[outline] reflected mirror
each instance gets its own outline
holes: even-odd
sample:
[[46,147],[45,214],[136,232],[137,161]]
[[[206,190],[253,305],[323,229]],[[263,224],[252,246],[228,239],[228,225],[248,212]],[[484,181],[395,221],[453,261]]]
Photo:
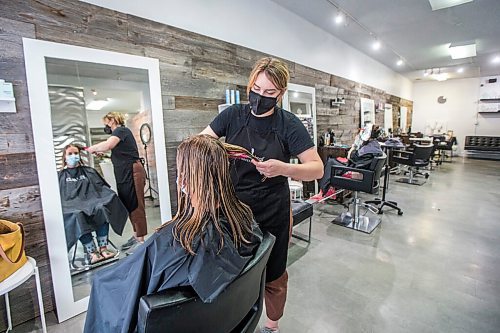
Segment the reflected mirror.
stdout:
[[[134,251],[134,232],[139,236],[139,229],[145,225],[136,218],[138,211],[143,211],[149,236],[161,223],[171,219],[169,195],[158,60],[118,53],[23,38],[30,104],[41,196],[58,319],[61,322],[86,310],[93,276],[100,270],[121,260]],[[116,139],[114,150],[105,149],[93,154],[85,149],[107,141],[111,136]],[[124,126],[112,126],[112,133],[104,129],[106,124],[111,124],[110,111],[115,120],[124,115]],[[115,154],[119,146],[126,142],[129,155]]]
[[[136,246],[129,247],[134,240],[132,224],[127,209],[118,194],[113,163],[110,158],[111,152],[107,152],[101,155],[93,155],[82,149],[107,140],[111,136],[104,132],[103,118],[110,112],[118,112],[125,116],[125,126],[133,134],[147,179],[142,196],[139,200],[144,201],[147,229],[153,230],[161,224],[157,187],[157,172],[153,154],[147,152],[154,151],[154,142],[151,137],[151,108],[147,70],[52,58],[46,58],[46,66],[51,113],[53,141],[68,255],[68,261],[72,278],[73,295],[75,302],[89,295],[91,279],[95,272],[132,253]],[[71,155],[78,156],[80,161],[74,165],[70,165]]]
[[[290,83],[287,90],[284,95],[282,104],[284,109],[295,114],[301,121],[307,130],[316,146],[317,146],[317,136],[316,117],[315,88],[313,87]],[[318,192],[316,182],[300,182],[293,180],[289,180],[289,182],[292,198],[297,199],[311,196]],[[298,163],[298,159],[292,156],[291,163]]]

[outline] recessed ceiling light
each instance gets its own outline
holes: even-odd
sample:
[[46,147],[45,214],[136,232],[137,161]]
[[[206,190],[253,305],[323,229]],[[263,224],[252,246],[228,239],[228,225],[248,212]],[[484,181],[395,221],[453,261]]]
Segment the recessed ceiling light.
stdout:
[[460,59],[465,58],[472,57],[476,56],[476,45],[477,44],[474,43],[470,44],[466,44],[462,45],[450,44],[449,51],[450,54],[452,59]]
[[464,69],[461,67],[457,69],[457,73],[463,73]]
[[402,66],[404,63],[402,59],[399,59],[396,64],[398,65],[396,66]]
[[294,98],[298,98],[299,97],[299,93],[298,92],[294,92],[293,95]]
[[336,15],[335,19],[335,23],[338,25],[341,24],[344,20],[344,15],[340,12]]
[[496,64],[499,63],[500,63],[500,56],[496,56],[492,59],[492,63]]
[[374,50],[378,50],[381,48],[381,44],[380,41],[376,40],[372,45],[372,47]]
[[97,111],[101,110],[105,105],[109,103],[108,99],[104,99],[106,100],[94,100],[90,102],[86,105],[86,109],[88,110]]
[[463,4],[474,1],[472,0],[429,0],[429,2],[431,6],[433,11],[437,10],[451,7]]

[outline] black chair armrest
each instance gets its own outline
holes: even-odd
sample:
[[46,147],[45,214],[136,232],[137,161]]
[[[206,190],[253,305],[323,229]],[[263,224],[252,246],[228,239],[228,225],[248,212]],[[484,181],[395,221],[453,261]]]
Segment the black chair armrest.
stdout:
[[[331,175],[330,184],[335,187],[340,188],[357,191],[361,191],[369,193],[372,191],[373,180],[374,176],[374,171],[369,170],[350,167],[333,165]],[[345,178],[342,174],[349,171],[354,172],[362,174],[362,179]]]

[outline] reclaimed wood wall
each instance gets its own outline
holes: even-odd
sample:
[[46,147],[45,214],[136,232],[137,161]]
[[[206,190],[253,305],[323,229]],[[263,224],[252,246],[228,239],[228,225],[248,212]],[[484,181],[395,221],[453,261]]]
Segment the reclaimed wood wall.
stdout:
[[[77,1],[59,0],[0,0],[0,78],[13,83],[16,98],[17,114],[0,113],[0,218],[24,222],[27,234],[26,253],[37,260],[40,270],[46,312],[54,309],[53,295],[38,183],[23,55],[22,38],[25,37],[150,57],[159,59],[162,91],[169,179],[171,192],[169,196],[175,200],[175,156],[177,144],[188,136],[199,132],[217,115],[217,105],[223,103],[225,89],[240,89],[242,102],[247,99],[245,91],[248,75],[254,62],[265,54],[239,46],[148,20]],[[318,133],[330,128],[346,131],[341,140],[348,141],[349,136],[353,137],[359,125],[359,97],[365,97],[394,104],[394,116],[397,120],[400,105],[409,106],[408,120],[411,121],[412,103],[371,87],[288,61],[291,74],[291,82],[316,87],[318,116]],[[38,315],[33,281],[11,292],[11,305],[14,323],[18,324]],[[339,108],[329,108],[329,99],[337,96],[337,88],[348,102]],[[4,302],[0,302],[0,330],[5,330]],[[377,114],[377,121],[383,124],[383,112]],[[172,206],[175,211],[176,205],[173,201]]]

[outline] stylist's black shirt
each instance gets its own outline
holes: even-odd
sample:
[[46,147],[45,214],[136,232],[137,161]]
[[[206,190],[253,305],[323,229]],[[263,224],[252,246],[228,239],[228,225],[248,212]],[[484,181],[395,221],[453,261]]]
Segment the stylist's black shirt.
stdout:
[[111,135],[119,138],[120,142],[112,150],[111,159],[114,165],[117,166],[129,165],[135,161],[139,160],[138,148],[134,137],[132,133],[128,128],[124,126],[120,126],[113,130]]
[[231,143],[231,138],[245,125],[246,117],[249,116],[249,119],[248,126],[255,131],[265,133],[269,131],[274,127],[284,146],[284,152],[286,156],[296,156],[315,146],[307,130],[298,117],[292,113],[276,106],[275,111],[271,116],[265,117],[256,117],[251,114],[249,115],[250,109],[249,104],[237,104],[227,108],[218,115],[209,125],[218,137],[226,137],[226,142]]

